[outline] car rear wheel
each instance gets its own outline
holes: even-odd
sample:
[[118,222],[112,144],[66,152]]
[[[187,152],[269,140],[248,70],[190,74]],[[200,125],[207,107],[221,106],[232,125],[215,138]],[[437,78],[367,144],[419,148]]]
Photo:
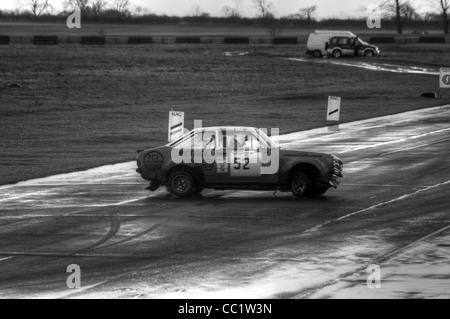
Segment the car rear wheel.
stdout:
[[312,182],[309,176],[302,172],[297,172],[292,176],[290,184],[291,190],[291,191],[294,196],[299,198],[307,196],[310,193],[312,185]]
[[169,191],[174,195],[181,197],[186,197],[192,195],[195,189],[195,184],[194,180],[192,176],[189,172],[185,171],[177,171],[171,174],[169,181]]
[[342,52],[339,50],[334,50],[332,54],[334,58],[340,58],[342,56]]
[[316,58],[320,58],[322,57],[322,53],[318,50],[317,50],[313,52],[313,57]]
[[368,50],[363,54],[367,57],[373,57],[374,55],[374,51],[370,50]]

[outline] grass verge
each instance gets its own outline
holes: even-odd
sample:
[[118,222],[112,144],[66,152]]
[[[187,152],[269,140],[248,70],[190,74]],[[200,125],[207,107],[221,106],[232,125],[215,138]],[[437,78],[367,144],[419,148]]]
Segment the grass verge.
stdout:
[[[319,64],[297,63],[282,58],[304,56],[303,47],[289,45],[271,46],[178,44],[174,45],[98,46],[0,46],[0,163],[1,169],[0,184],[8,183],[135,159],[135,150],[160,145],[166,141],[168,113],[171,109],[186,112],[187,127],[192,128],[194,119],[203,119],[203,126],[222,125],[238,125],[268,128],[277,127],[284,133],[329,125],[325,118],[328,95],[341,96],[343,101],[342,122],[346,122],[449,103],[450,99],[435,100],[420,98],[421,92],[437,90],[438,80],[432,76],[374,72],[341,66],[324,66]],[[433,67],[445,65],[450,45],[416,45],[383,47],[385,54],[376,61],[411,63]],[[21,88],[9,88],[8,83],[19,83]]]

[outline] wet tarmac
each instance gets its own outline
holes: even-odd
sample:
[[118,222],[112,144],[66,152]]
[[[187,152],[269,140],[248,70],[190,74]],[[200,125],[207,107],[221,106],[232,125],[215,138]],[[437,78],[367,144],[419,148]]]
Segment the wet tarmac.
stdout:
[[[322,198],[295,199],[290,193],[206,190],[202,195],[187,199],[176,198],[161,189],[153,194],[145,190],[146,184],[134,171],[135,162],[107,166],[86,171],[49,177],[0,187],[0,298],[359,298],[406,298],[411,297],[448,298],[450,267],[448,253],[450,214],[450,105],[286,135],[280,138],[281,145],[294,149],[334,153],[343,159],[345,177],[339,189],[330,191]],[[368,289],[366,281],[368,274],[366,268],[373,263],[381,267],[381,289]],[[66,270],[72,263],[81,267],[81,289],[68,289],[66,282],[69,275]]]
[[439,75],[440,73],[439,69],[435,68],[429,68],[413,66],[399,65],[388,63],[373,62],[349,60],[350,59],[340,59],[326,58],[322,59],[302,58],[288,58],[288,60],[300,62],[312,63],[321,64],[330,64],[337,65],[360,68],[373,71],[378,71],[395,73],[408,74],[435,75]]

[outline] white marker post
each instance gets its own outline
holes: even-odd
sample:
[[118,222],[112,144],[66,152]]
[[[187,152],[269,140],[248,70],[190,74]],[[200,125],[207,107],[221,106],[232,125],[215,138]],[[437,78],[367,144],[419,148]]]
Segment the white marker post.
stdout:
[[329,96],[328,101],[327,121],[339,121],[340,116],[341,104],[341,97],[337,97]]
[[172,111],[170,112],[169,113],[169,117],[168,136],[168,140],[169,142],[174,140],[180,137],[184,134],[184,112],[180,112]]
[[450,88],[450,68],[441,68],[440,71],[440,83],[439,87],[442,88]]

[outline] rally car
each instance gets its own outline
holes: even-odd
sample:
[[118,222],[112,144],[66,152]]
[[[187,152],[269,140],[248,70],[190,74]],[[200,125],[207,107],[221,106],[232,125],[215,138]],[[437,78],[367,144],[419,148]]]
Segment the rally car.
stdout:
[[219,190],[277,190],[283,192],[291,191],[295,197],[316,196],[321,196],[331,187],[337,188],[342,177],[343,163],[339,158],[331,154],[326,154],[284,149],[279,146],[260,129],[248,127],[209,127],[194,129],[167,145],[138,152],[137,159],[137,172],[146,180],[151,183],[147,190],[154,191],[161,186],[166,186],[171,193],[181,198],[202,192],[205,188]]

